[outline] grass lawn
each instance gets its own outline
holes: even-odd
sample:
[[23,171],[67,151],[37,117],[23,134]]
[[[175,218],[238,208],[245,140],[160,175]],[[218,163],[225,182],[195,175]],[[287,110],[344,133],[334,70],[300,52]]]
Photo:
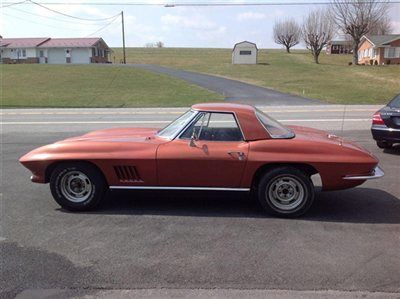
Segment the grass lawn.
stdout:
[[[350,66],[346,63],[352,60],[350,55],[329,55],[321,54],[319,66],[314,63],[310,54],[306,51],[297,50],[290,54],[280,50],[259,50],[259,65],[231,65],[231,49],[206,49],[172,48],[155,49],[151,48],[127,48],[127,62],[132,63],[149,63],[212,74],[240,80],[246,82],[277,90],[320,100],[330,103],[345,104],[376,104],[385,103],[400,91],[400,65],[382,66]],[[121,49],[115,49],[114,55],[117,62],[121,57]]]
[[224,99],[221,95],[171,77],[129,67],[90,65],[70,65],[66,66],[52,65],[0,65],[1,83],[1,103],[3,108],[10,107],[165,107],[188,106],[196,102],[217,101]]

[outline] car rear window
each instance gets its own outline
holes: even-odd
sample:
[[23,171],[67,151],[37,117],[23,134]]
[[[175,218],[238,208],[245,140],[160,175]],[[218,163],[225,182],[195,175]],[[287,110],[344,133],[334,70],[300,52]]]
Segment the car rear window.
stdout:
[[396,96],[392,99],[392,100],[388,105],[389,107],[394,108],[400,108],[400,94]]
[[294,132],[287,128],[276,120],[271,117],[263,112],[256,108],[255,111],[257,117],[263,126],[267,131],[272,138],[285,139],[296,137],[295,136]]

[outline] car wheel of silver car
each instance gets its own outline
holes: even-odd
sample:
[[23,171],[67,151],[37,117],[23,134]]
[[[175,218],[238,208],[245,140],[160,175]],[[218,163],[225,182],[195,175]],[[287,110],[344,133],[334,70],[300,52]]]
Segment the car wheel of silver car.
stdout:
[[62,163],[56,166],[51,175],[50,182],[50,189],[55,200],[59,205],[65,209],[73,211],[79,211],[90,210],[96,207],[100,202],[104,196],[106,186],[104,178],[94,165],[87,163],[82,163]]
[[258,191],[258,200],[261,205],[268,213],[283,217],[296,217],[305,213],[312,205],[314,198],[314,187],[310,177],[296,168],[292,167],[277,167],[265,173],[259,182]]

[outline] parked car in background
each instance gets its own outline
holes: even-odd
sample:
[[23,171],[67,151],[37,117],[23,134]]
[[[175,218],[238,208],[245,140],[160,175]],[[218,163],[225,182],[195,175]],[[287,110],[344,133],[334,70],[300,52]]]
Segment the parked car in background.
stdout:
[[106,190],[124,189],[133,190],[193,190],[251,192],[267,212],[280,216],[298,216],[304,214],[313,203],[315,190],[310,176],[319,174],[322,181],[322,190],[337,190],[358,186],[367,180],[383,176],[376,157],[359,145],[323,131],[299,126],[284,126],[252,105],[224,104],[197,104],[162,130],[139,128],[121,128],[97,131],[35,149],[21,158],[20,162],[32,172],[32,182],[49,183],[53,197],[63,208],[75,211],[93,209],[102,199]]
[[396,143],[400,143],[400,94],[398,94],[384,107],[378,111],[373,115],[372,122],[371,132],[373,137],[376,141],[379,148],[387,149],[392,147]]

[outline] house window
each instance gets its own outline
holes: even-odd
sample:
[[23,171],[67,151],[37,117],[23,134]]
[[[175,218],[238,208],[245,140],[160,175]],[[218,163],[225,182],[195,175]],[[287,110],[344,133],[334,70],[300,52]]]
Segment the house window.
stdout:
[[26,49],[23,49],[22,52],[22,57],[26,57]]
[[389,48],[385,48],[385,50],[384,54],[385,58],[396,58],[400,57],[400,48],[391,47]]
[[376,48],[374,48],[373,51],[373,57],[375,58],[378,54],[378,52]]
[[44,57],[44,52],[45,51],[41,50],[39,52],[39,57]]
[[252,53],[252,51],[250,50],[241,50],[240,53],[240,55],[251,55]]

